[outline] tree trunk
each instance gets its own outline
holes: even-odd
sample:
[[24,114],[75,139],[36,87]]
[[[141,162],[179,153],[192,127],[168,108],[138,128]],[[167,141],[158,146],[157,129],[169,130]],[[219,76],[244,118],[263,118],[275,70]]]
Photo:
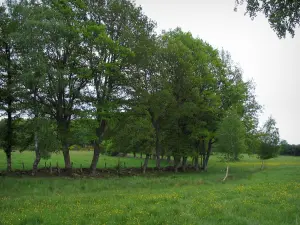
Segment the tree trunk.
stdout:
[[187,157],[183,157],[182,164],[182,168],[184,173],[186,171],[187,161]]
[[39,163],[41,159],[41,156],[39,151],[36,152],[36,157],[33,164],[33,168],[32,175],[34,176],[37,172]]
[[97,119],[99,126],[96,130],[96,133],[98,140],[94,142],[94,152],[92,161],[90,167],[92,175],[93,174],[95,174],[99,158],[100,152],[100,146],[103,139],[104,131],[105,133],[106,125],[107,125],[106,120],[99,118],[97,118]]
[[95,175],[94,174],[96,173],[97,166],[98,160],[99,162],[100,150],[100,146],[98,142],[96,140],[94,143],[94,149],[92,161],[90,166],[91,174]]
[[[34,144],[35,156],[36,156],[33,164],[32,173],[33,177],[37,172],[39,163],[41,159],[41,156],[39,148],[38,137],[38,129],[37,131],[38,124],[36,124],[34,135]],[[35,121],[36,123],[39,117],[38,111],[37,98],[37,92],[38,90],[36,86],[34,89],[34,100],[33,98],[34,110]]]
[[180,168],[180,160],[181,162],[180,157],[174,157],[174,172],[177,173],[178,171],[179,166]]
[[65,169],[67,170],[71,170],[71,165],[70,154],[68,146],[65,146],[65,149],[63,151],[64,160],[65,164]]
[[7,172],[11,172],[12,168],[11,163],[11,150],[10,152],[6,152],[7,166]]
[[148,163],[150,155],[148,154],[146,154],[146,157],[144,161],[143,167],[143,171],[144,175],[146,172],[147,166],[148,168]]
[[203,164],[204,171],[207,171],[208,162],[211,154],[212,148],[212,143],[213,145],[212,140],[211,138],[208,143],[208,149],[206,155],[204,159],[204,166]]
[[5,50],[5,51],[7,59],[7,98],[5,99],[7,104],[7,130],[5,140],[5,149],[7,160],[7,170],[9,173],[12,169],[11,159],[13,135],[13,120],[12,116],[13,108],[12,110],[13,98],[12,94],[13,80],[11,68],[11,50],[10,46],[6,43]]
[[136,152],[133,152],[134,158],[136,158]]
[[202,146],[200,142],[199,144],[200,152],[200,167],[203,171],[205,169],[204,166],[204,161],[206,153],[205,144],[205,140],[203,136],[202,139]]
[[33,164],[32,175],[35,175],[37,172],[38,166],[41,159],[41,155],[38,147],[38,136],[36,131],[34,135],[35,147],[35,155],[36,157]]
[[234,154],[234,160],[237,161],[238,161],[239,157],[238,158],[238,153],[236,151]]
[[142,153],[140,153],[140,158],[142,158]]
[[194,159],[194,164],[193,164],[196,171],[199,171],[199,158],[197,155]]
[[203,161],[204,157],[204,156],[202,153],[200,156],[200,168],[203,169],[204,169],[204,164],[203,166],[204,160]]
[[156,166],[159,170],[160,168],[160,160],[161,150],[161,146],[159,138],[159,126],[157,122],[154,123],[155,127],[156,143]]
[[226,178],[227,180],[229,169],[229,165],[227,165],[225,177],[224,176],[223,182],[225,182]]
[[171,156],[167,156],[167,163],[169,164],[171,161]]
[[261,169],[262,171],[264,168],[264,160],[262,160]]
[[59,112],[56,121],[57,121],[58,131],[59,137],[60,137],[63,148],[62,152],[63,152],[65,167],[65,168],[67,171],[71,171],[71,164],[69,148],[69,144],[68,140],[69,136],[69,128],[70,120],[65,117],[63,117],[61,116],[61,112]]
[[13,101],[9,100],[8,110],[7,112],[8,116],[7,123],[6,143],[6,147],[5,149],[7,160],[7,170],[9,173],[12,169],[11,159],[12,147],[12,138],[13,132],[12,121],[13,123],[12,117],[12,113],[11,106],[12,102]]
[[156,166],[160,171],[161,166],[160,168],[160,156],[158,155],[156,155]]

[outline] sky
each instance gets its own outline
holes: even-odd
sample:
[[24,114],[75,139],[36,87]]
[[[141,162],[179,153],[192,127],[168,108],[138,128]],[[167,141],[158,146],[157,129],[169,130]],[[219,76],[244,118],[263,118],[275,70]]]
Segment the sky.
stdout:
[[[141,5],[145,14],[153,20],[157,22],[157,31],[173,29],[180,26],[184,31],[190,31],[193,35],[206,41],[216,48],[220,49],[223,48],[231,53],[232,59],[241,67],[244,72],[244,80],[253,79],[256,84],[256,89],[257,99],[264,108],[264,112],[260,118],[261,125],[271,115],[276,120],[279,130],[281,138],[286,140],[291,144],[300,144],[300,135],[296,132],[300,126],[300,121],[299,117],[300,107],[299,101],[300,93],[297,89],[300,84],[300,30],[296,29],[296,35],[292,39],[289,34],[285,39],[279,39],[276,34],[270,27],[266,18],[261,14],[252,21],[248,16],[244,16],[244,7],[240,7],[237,12],[233,12],[235,0],[135,0],[137,5]],[[297,56],[299,61],[297,66]]]
[[270,115],[276,120],[279,130],[281,139],[285,139],[291,144],[300,144],[300,135],[297,131],[300,127],[300,103],[299,99],[300,95],[300,87],[297,89],[300,84],[300,30],[296,29],[296,34],[294,38],[289,35],[284,39],[279,39],[276,34],[270,27],[266,18],[261,14],[252,21],[248,16],[244,16],[245,11],[243,6],[238,8],[238,12],[234,12],[234,8],[235,0],[135,0],[137,5],[141,5],[145,14],[153,20],[157,22],[157,31],[173,29],[180,26],[185,31],[190,31],[194,37],[198,37],[206,41],[216,48],[220,49],[223,48],[231,53],[232,58],[242,69],[244,73],[244,80],[253,79],[256,84],[256,93],[258,102],[264,107],[264,111],[260,118],[260,123],[263,124]]

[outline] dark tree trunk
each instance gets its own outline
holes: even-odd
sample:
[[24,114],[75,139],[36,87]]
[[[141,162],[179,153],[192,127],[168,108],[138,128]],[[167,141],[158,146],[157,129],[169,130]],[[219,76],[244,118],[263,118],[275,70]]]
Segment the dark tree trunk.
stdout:
[[203,160],[204,156],[202,153],[200,156],[200,168],[203,169],[204,168],[203,164]]
[[160,165],[160,160],[161,150],[161,146],[159,138],[159,126],[157,122],[155,124],[156,144],[156,166],[159,170],[161,166]]
[[204,166],[203,164],[204,171],[207,171],[208,163],[212,150],[212,145],[213,143],[211,138],[208,143],[208,147],[207,152],[204,159]]
[[69,148],[69,144],[68,140],[69,134],[69,126],[70,122],[68,118],[66,117],[62,117],[62,111],[61,113],[59,109],[56,121],[57,119],[58,132],[63,148],[62,152],[63,152],[64,159],[65,169],[70,172],[71,170],[71,164]]
[[234,160],[236,161],[240,160],[239,159],[238,153],[235,153]]
[[12,113],[10,112],[8,113],[7,128],[6,145],[7,145],[5,150],[7,159],[7,170],[9,173],[12,169],[11,159],[12,147],[12,128]]
[[156,166],[159,170],[161,168],[160,163],[161,162],[160,157],[159,155],[156,155]]
[[[150,109],[149,111],[152,117],[152,124],[155,130],[155,139],[156,137],[155,143],[156,147],[155,145],[155,150],[156,166],[159,170],[161,166],[160,165],[161,149],[161,145],[159,137],[160,131],[159,123],[154,119],[154,115],[152,111]],[[154,156],[153,154],[153,158],[154,160]]]
[[36,157],[33,164],[33,168],[32,175],[35,175],[37,172],[39,163],[41,159],[41,156],[39,151],[36,152]]
[[13,113],[12,106],[13,101],[12,90],[13,82],[12,78],[11,63],[11,51],[10,46],[6,43],[5,50],[6,48],[7,66],[7,98],[5,99],[7,104],[7,128],[5,140],[5,151],[7,159],[7,170],[9,173],[12,169],[11,159],[13,134],[13,129],[12,122],[13,124],[12,111]]
[[133,153],[134,157],[135,159],[136,157],[136,152]]
[[99,162],[100,151],[100,147],[99,143],[95,141],[94,144],[94,149],[92,161],[90,167],[91,173],[94,175],[96,172],[97,166],[98,160]]
[[[12,114],[11,109],[8,110],[7,128],[6,145],[7,145],[5,150],[7,158],[7,170],[9,173],[12,169],[11,161],[12,145],[12,137],[13,133],[12,120]],[[8,108],[12,108],[11,107],[11,105],[9,105]]]
[[107,125],[105,120],[101,119],[98,118],[99,126],[96,130],[96,133],[98,140],[94,142],[94,152],[92,161],[90,167],[92,175],[93,174],[96,172],[97,165],[99,160],[100,150],[101,150],[100,147],[106,127],[106,125]]
[[187,157],[183,157],[182,164],[182,169],[184,173],[186,171],[187,161]]
[[[41,156],[39,148],[38,137],[38,132],[37,130],[38,124],[36,124],[34,135],[34,141],[35,159],[33,165],[32,171],[32,175],[35,175],[37,172],[38,166],[41,159]],[[34,97],[33,101],[34,105],[34,109],[35,119],[37,120],[39,116],[38,112],[37,99],[37,89],[35,86],[34,91]]]
[[170,163],[171,161],[171,156],[167,156],[167,162]]
[[205,163],[204,161],[206,153],[205,142],[204,137],[202,137],[203,139],[200,145],[200,167],[203,171],[205,169],[204,167],[206,166],[204,165]]
[[35,175],[37,172],[38,166],[41,159],[41,155],[38,147],[38,136],[36,131],[34,135],[35,147],[35,157],[36,155],[33,165],[32,175]]
[[65,169],[67,170],[71,170],[71,165],[70,154],[68,146],[65,146],[65,149],[63,151],[64,160],[65,164]]
[[11,172],[12,168],[11,163],[11,150],[10,152],[6,152],[7,166],[7,171],[10,172]]
[[12,169],[11,161],[12,145],[13,133],[13,129],[12,122],[13,124],[12,113],[12,101],[9,95],[8,100],[8,108],[7,112],[8,116],[7,121],[7,127],[6,142],[6,146],[5,150],[7,158],[7,170],[9,173]]
[[146,157],[144,161],[143,168],[143,173],[146,173],[146,170],[148,166],[148,163],[150,155],[148,154],[146,154]]
[[194,159],[194,167],[196,171],[199,171],[199,156],[196,156]]
[[140,153],[140,158],[142,158],[142,153]]
[[180,157],[175,157],[174,155],[174,172],[177,173],[178,171],[179,166],[180,168],[180,160],[181,162]]

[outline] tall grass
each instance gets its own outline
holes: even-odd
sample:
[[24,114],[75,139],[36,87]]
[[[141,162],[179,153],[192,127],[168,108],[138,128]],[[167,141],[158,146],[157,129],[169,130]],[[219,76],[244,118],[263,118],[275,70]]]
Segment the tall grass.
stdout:
[[[230,176],[226,182],[222,183],[225,165],[219,161],[216,156],[211,159],[208,172],[168,174],[159,173],[154,176],[147,176],[101,179],[88,178],[78,179],[53,177],[49,178],[36,178],[26,177],[20,178],[0,177],[0,224],[173,224],[216,224],[241,225],[246,224],[281,225],[300,224],[300,158],[290,157],[280,157],[266,162],[266,170],[260,171],[260,162],[255,158],[246,157],[240,162],[230,164]],[[72,153],[72,159],[80,163],[91,158],[90,153]],[[14,161],[19,162],[29,160],[29,153],[22,154],[14,153]],[[129,158],[127,162],[138,166],[141,160]],[[118,159],[106,157],[114,165]],[[55,157],[54,162],[59,159],[59,155]],[[15,162],[14,167],[18,167]]]

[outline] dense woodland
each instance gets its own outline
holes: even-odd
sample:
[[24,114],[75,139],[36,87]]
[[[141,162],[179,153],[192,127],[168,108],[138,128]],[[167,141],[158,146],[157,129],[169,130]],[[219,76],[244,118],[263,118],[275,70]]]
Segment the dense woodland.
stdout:
[[160,169],[160,158],[173,156],[175,172],[180,167],[184,169],[187,165],[187,159],[192,157],[194,170],[206,170],[213,150],[220,152],[226,160],[238,160],[241,153],[256,154],[263,160],[276,156],[280,150],[283,154],[300,155],[299,148],[291,148],[286,141],[280,142],[279,133],[274,119],[270,117],[263,127],[259,127],[258,118],[262,108],[255,98],[255,86],[252,80],[247,81],[243,80],[242,71],[232,60],[229,53],[215,48],[208,43],[179,28],[163,32],[159,34],[155,33],[156,24],[144,14],[141,8],[126,0],[95,1],[83,0],[72,1],[64,0],[55,0],[7,1],[0,9],[0,113],[2,117],[0,124],[0,148],[4,149],[7,159],[7,170],[12,171],[11,156],[13,150],[33,150],[36,157],[33,164],[33,173],[35,173],[41,158],[50,157],[52,152],[62,151],[66,170],[71,168],[70,150],[77,149],[76,146],[91,148],[94,152],[90,167],[91,173],[95,173],[100,154],[132,153],[145,155],[144,172],[151,155],[156,157],[156,167]]

